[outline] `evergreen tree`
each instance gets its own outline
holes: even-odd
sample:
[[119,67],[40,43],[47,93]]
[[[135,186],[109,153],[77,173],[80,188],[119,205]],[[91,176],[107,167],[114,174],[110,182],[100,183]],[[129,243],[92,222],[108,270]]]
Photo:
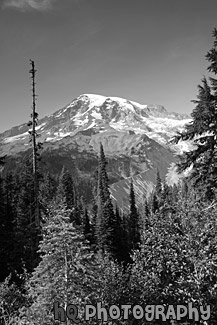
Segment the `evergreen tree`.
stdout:
[[98,213],[98,208],[97,203],[95,199],[93,199],[91,208],[90,213],[91,231],[91,239],[92,247],[94,244],[94,250],[97,250],[97,223],[98,217],[97,219]]
[[13,176],[7,173],[4,179],[0,178],[0,266],[1,264],[0,271],[0,281],[3,281],[13,270],[13,263],[14,241],[15,238],[14,233],[14,223],[16,216],[16,203],[14,202],[15,190],[15,186]]
[[168,207],[172,205],[173,203],[172,187],[171,187],[165,182],[164,182],[162,187],[162,191],[161,198],[160,206]]
[[[183,199],[181,196],[175,203],[175,213],[173,214],[169,211],[161,219],[161,213],[157,213],[152,216],[152,227],[148,229],[140,251],[136,253],[133,257],[134,262],[131,269],[130,290],[131,303],[144,305],[151,304],[155,305],[160,304],[165,305],[174,304],[174,296],[178,304],[186,304],[186,302],[192,302],[194,306],[209,305],[210,303],[211,312],[208,324],[212,325],[216,324],[217,316],[216,300],[217,294],[216,285],[216,265],[215,261],[217,256],[216,235],[216,204],[212,204],[198,200],[192,187],[189,196]],[[189,321],[188,317],[182,319],[181,324],[195,324],[195,320]],[[143,322],[137,324],[143,324]]]
[[77,190],[74,185],[74,205],[72,213],[72,220],[74,221],[76,225],[82,225],[82,209],[83,211],[82,203],[76,191]]
[[92,232],[89,214],[88,212],[87,205],[85,198],[82,195],[79,201],[79,207],[81,216],[82,224],[83,233],[86,239],[88,239],[91,243],[91,232]]
[[162,190],[162,182],[160,176],[159,170],[157,169],[156,184],[155,188],[155,192],[158,198],[160,199],[160,197]]
[[49,205],[55,198],[56,194],[56,190],[57,186],[56,182],[54,178],[50,173],[51,172],[47,172],[44,176],[43,174],[43,181],[41,181],[40,187],[40,191],[39,193],[40,197],[40,202],[45,206]]
[[75,304],[82,308],[85,302],[89,303],[94,287],[94,280],[96,272],[96,263],[93,255],[90,251],[89,247],[83,236],[77,228],[70,221],[70,211],[63,206],[58,205],[51,208],[49,217],[43,227],[43,238],[40,243],[39,252],[41,257],[41,261],[34,271],[30,280],[30,294],[33,303],[26,316],[36,324],[53,324],[53,304],[58,301],[62,307],[66,308],[69,303]]
[[60,202],[60,204],[65,204],[67,209],[73,209],[74,205],[74,186],[71,174],[69,172],[64,166],[62,169],[62,170],[59,177],[59,182],[57,192],[57,202]]
[[154,213],[159,210],[159,203],[156,195],[154,191],[151,196],[151,209],[152,213]]
[[34,179],[32,173],[32,162],[27,161],[24,166],[23,170],[18,176],[16,182],[16,190],[18,194],[17,197],[16,216],[14,224],[14,229],[15,233],[14,244],[15,248],[14,253],[14,264],[16,265],[18,273],[22,273],[24,268],[31,272],[38,262],[38,253],[37,255],[38,246],[41,234],[41,230],[42,229],[38,228],[37,217],[35,213],[36,209],[36,204],[34,192]]
[[81,225],[82,221],[81,220],[81,214],[79,200],[76,194],[75,187],[72,177],[68,170],[64,167],[63,166],[59,179],[59,183],[57,191],[57,195],[56,199],[60,204],[65,204],[67,209],[71,210],[71,214],[70,216],[71,222],[73,222],[78,225]]
[[115,254],[115,249],[116,251],[115,244],[116,239],[115,228],[116,224],[112,201],[110,195],[108,181],[108,177],[106,169],[106,164],[107,164],[102,144],[100,146],[100,153],[98,171],[98,176],[97,199],[97,213],[96,228],[96,232],[97,242],[98,248],[104,252],[107,251],[108,253]]
[[143,228],[144,232],[148,229],[150,223],[150,219],[149,221],[151,213],[149,204],[148,199],[146,199],[144,204],[143,211],[144,216],[143,221],[142,230]]
[[[217,30],[216,27],[213,31],[213,35],[214,41],[213,48],[207,53],[206,58],[210,64],[207,69],[207,70],[215,75],[217,75]],[[216,101],[217,93],[217,79],[212,77],[210,77],[211,87],[213,91],[213,95],[214,95]]]
[[137,249],[138,249],[141,242],[141,227],[140,220],[136,205],[134,189],[133,185],[133,181],[131,179],[130,188],[130,206],[129,223],[129,227],[130,243],[130,247],[132,250]]
[[150,209],[149,204],[147,198],[145,201],[145,206],[144,204],[145,212],[144,210],[145,214],[145,217],[149,217],[150,215]]
[[91,241],[91,228],[88,212],[86,206],[84,209],[83,224],[83,231],[85,238]]
[[[96,301],[101,302],[104,307],[108,310],[113,305],[122,306],[120,305],[128,304],[130,300],[129,293],[129,274],[128,269],[125,265],[121,265],[110,258],[110,256],[105,255],[104,257],[100,256],[98,261],[99,267],[98,276],[100,285],[97,294]],[[123,317],[121,315],[121,319],[112,320],[103,323],[107,324],[112,324],[116,325],[129,324],[129,321],[123,321]],[[96,320],[93,324],[98,325],[100,322]],[[84,324],[89,325],[89,322]]]
[[113,253],[116,260],[120,263],[128,264],[131,261],[130,256],[130,250],[131,248],[129,244],[129,238],[127,228],[125,224],[125,217],[123,214],[121,215],[120,211],[117,205],[116,204],[115,213],[115,236],[114,249],[114,253]]
[[[210,78],[211,84],[211,88],[207,80],[204,76],[202,80],[202,85],[198,86],[199,94],[198,92],[197,100],[192,101],[197,105],[191,114],[193,121],[186,125],[185,130],[174,138],[174,142],[178,142],[180,140],[192,140],[195,146],[195,147],[192,151],[184,153],[180,158],[180,162],[178,166],[179,173],[191,167],[192,171],[190,175],[190,179],[193,180],[193,184],[199,187],[202,187],[207,198],[212,199],[217,185],[217,108],[217,80],[213,78]],[[215,39],[213,48],[208,53],[206,57],[211,64],[208,68],[211,73],[217,74],[217,51],[216,47],[217,41],[217,32],[215,28],[213,35]]]
[[19,308],[22,308],[25,303],[27,302],[26,299],[26,293],[24,289],[19,287],[14,283],[11,283],[11,276],[8,276],[4,281],[0,283],[0,324],[3,325],[10,325],[8,324],[18,325],[22,323],[19,323]]
[[8,236],[7,232],[5,228],[7,228],[6,225],[7,221],[6,219],[7,217],[5,213],[5,206],[3,190],[3,180],[0,176],[0,281],[3,281],[8,274],[7,273],[7,252],[8,254],[7,245],[7,236]]

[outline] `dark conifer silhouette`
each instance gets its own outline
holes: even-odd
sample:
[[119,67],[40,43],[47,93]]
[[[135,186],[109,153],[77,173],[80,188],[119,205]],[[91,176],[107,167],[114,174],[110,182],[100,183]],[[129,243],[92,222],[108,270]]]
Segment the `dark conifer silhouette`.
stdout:
[[62,169],[62,170],[59,177],[59,182],[57,190],[57,201],[61,202],[61,204],[65,204],[67,209],[72,209],[74,206],[74,200],[75,202],[74,193],[74,186],[71,174],[69,172],[64,166]]
[[8,156],[5,155],[3,156],[1,156],[0,159],[0,167],[3,166],[4,166],[6,157]]
[[158,197],[159,199],[162,192],[162,183],[159,171],[157,168],[156,184],[155,188],[155,192]]
[[[217,185],[217,109],[216,111],[217,103],[217,79],[210,77],[211,87],[208,82],[205,76],[202,80],[202,85],[198,85],[198,93],[197,100],[192,101],[197,105],[191,114],[193,121],[186,125],[185,130],[174,138],[174,142],[176,143],[180,140],[192,140],[196,146],[192,151],[184,153],[180,158],[180,162],[177,169],[181,172],[191,167],[193,168],[189,177],[193,182],[194,185],[204,189],[202,189],[207,198],[212,199]],[[216,47],[217,41],[217,30],[215,29],[213,33],[214,41],[214,47],[207,53],[206,58],[210,63],[208,70],[216,75],[217,73],[217,51]]]
[[130,246],[131,250],[138,249],[141,242],[141,225],[139,216],[136,205],[134,189],[133,182],[131,178],[130,189],[130,205],[129,222],[129,226],[130,242]]
[[65,203],[66,209],[71,210],[70,217],[71,222],[73,222],[77,225],[81,225],[82,222],[81,217],[81,207],[79,201],[79,199],[76,194],[75,185],[73,181],[72,177],[68,170],[64,167],[63,166],[59,179],[59,184],[58,184],[56,200],[60,205]]
[[100,146],[100,153],[98,171],[98,176],[97,199],[97,211],[96,226],[96,230],[97,244],[99,249],[103,252],[107,252],[111,254],[111,255],[115,257],[117,249],[116,246],[116,223],[114,210],[108,184],[109,181],[106,169],[107,164],[102,144]]
[[159,209],[159,202],[155,193],[154,191],[151,196],[151,209],[152,213],[154,213],[158,211]]

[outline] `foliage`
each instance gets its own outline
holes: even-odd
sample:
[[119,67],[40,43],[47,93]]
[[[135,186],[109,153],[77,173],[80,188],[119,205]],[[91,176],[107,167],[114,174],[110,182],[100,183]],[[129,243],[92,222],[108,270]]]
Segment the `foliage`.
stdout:
[[19,318],[19,310],[23,305],[27,303],[27,297],[24,288],[19,288],[16,284],[12,283],[11,282],[11,275],[4,280],[5,281],[0,283],[0,324],[3,325],[10,325],[17,323]]
[[[178,167],[179,172],[192,168],[190,176],[196,186],[203,187],[204,195],[211,200],[213,198],[217,182],[217,108],[217,79],[210,78],[211,86],[205,77],[202,80],[202,85],[198,85],[198,93],[197,100],[192,101],[196,104],[196,106],[191,115],[193,121],[186,125],[185,130],[174,138],[174,142],[176,143],[180,140],[191,140],[195,146],[193,150],[186,152],[180,157],[180,161]],[[206,57],[210,64],[208,70],[217,75],[217,48],[216,50],[217,35],[216,28],[213,33],[214,41],[214,47],[207,53]]]
[[100,149],[100,153],[98,171],[98,176],[97,199],[97,212],[96,224],[95,226],[96,230],[97,244],[100,251],[111,253],[114,257],[116,250],[116,237],[115,230],[116,222],[114,210],[109,190],[108,179],[106,168],[106,164],[107,164],[102,144],[101,143]]
[[130,189],[130,205],[129,224],[129,240],[130,250],[134,250],[138,249],[141,242],[141,223],[139,214],[137,210],[134,190],[133,183],[131,180]]
[[58,301],[64,308],[70,303],[79,305],[82,310],[82,304],[89,301],[92,294],[92,283],[94,278],[95,268],[95,263],[93,255],[89,250],[88,244],[85,241],[83,236],[70,221],[70,211],[64,208],[56,207],[50,210],[49,216],[46,222],[43,226],[43,237],[39,247],[39,252],[41,255],[41,261],[34,271],[29,282],[29,293],[32,300],[32,305],[22,317],[32,321],[35,324],[53,324],[53,302]]
[[217,223],[216,218],[217,208],[216,204],[211,205],[206,202],[202,202],[200,196],[192,189],[187,198],[183,198],[181,186],[179,194],[179,199],[173,202],[173,206],[161,206],[160,211],[155,214],[150,215],[148,225],[144,233],[143,243],[141,247],[141,251],[136,253],[133,258],[134,262],[132,267],[131,278],[131,286],[133,303],[145,305],[150,304],[158,304],[162,305],[177,304],[187,305],[191,301],[195,307],[202,305],[210,305],[212,312],[211,318],[208,324],[215,324],[217,315],[216,301],[217,291],[217,272]]

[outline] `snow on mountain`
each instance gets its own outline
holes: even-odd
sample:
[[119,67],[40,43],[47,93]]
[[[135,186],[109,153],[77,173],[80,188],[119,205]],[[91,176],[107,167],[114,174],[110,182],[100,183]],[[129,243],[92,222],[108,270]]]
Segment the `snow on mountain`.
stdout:
[[[100,143],[102,143],[108,162],[108,172],[111,183],[111,193],[120,206],[127,205],[128,199],[130,178],[133,177],[136,192],[139,201],[150,192],[154,185],[157,168],[163,178],[168,172],[168,167],[177,160],[174,153],[178,153],[189,150],[190,144],[186,142],[175,145],[168,141],[179,131],[183,129],[185,124],[191,121],[190,116],[169,112],[161,105],[140,104],[123,98],[89,94],[83,94],[64,107],[50,115],[39,120],[36,128],[39,135],[39,141],[43,143],[42,159],[46,164],[48,169],[55,173],[60,171],[64,164],[71,173],[83,181],[91,178],[97,166]],[[5,166],[16,168],[17,161],[30,155],[31,145],[29,141],[29,127],[24,123],[0,134],[0,154],[6,154],[11,161]],[[84,183],[85,191],[88,190],[88,184]],[[89,193],[92,193],[92,184],[89,189]]]
[[[106,97],[101,95],[87,94],[82,94],[68,105],[49,116],[41,119],[38,124],[37,129],[41,134],[43,142],[55,142],[67,136],[75,136],[76,133],[92,129],[93,133],[104,132],[110,129],[122,132],[132,132],[140,135],[144,134],[161,144],[165,146],[168,145],[168,141],[177,131],[181,131],[186,123],[189,123],[191,119],[188,116],[175,113],[169,113],[163,106],[157,105],[142,105],[133,101],[117,97]],[[3,143],[14,143],[18,141],[25,140],[28,135],[28,130],[25,124],[21,126],[13,128],[0,135]]]

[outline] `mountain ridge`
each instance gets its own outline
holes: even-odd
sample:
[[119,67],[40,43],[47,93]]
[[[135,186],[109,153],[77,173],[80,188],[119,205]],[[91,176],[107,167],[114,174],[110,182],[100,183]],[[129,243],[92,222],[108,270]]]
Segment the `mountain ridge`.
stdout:
[[[144,105],[117,97],[107,97],[100,95],[92,95],[83,94],[76,98],[72,102],[50,115],[44,117],[39,120],[36,128],[39,133],[43,130],[43,138],[42,141],[49,141],[56,140],[68,135],[72,136],[77,132],[86,130],[97,126],[102,128],[102,130],[106,123],[106,126],[116,130],[132,130],[136,133],[145,133],[150,137],[158,141],[156,134],[156,125],[161,125],[162,132],[164,132],[166,128],[173,128],[183,127],[187,120],[190,121],[190,118],[186,119],[188,116],[177,113],[168,113],[164,107],[160,105]],[[18,141],[21,135],[24,135],[20,138],[28,136],[28,125],[25,123],[0,133],[0,140],[5,139],[3,142]],[[47,137],[44,136],[46,130],[48,128]],[[157,130],[157,134],[160,134],[161,130]],[[61,128],[61,124],[65,124],[63,128]],[[166,127],[162,127],[164,123]]]
[[[105,154],[108,160],[108,172],[110,179],[111,192],[115,200],[121,205],[125,205],[128,199],[129,178],[133,177],[138,198],[149,194],[154,185],[156,170],[160,171],[162,178],[164,178],[170,165],[177,161],[175,153],[181,149],[170,145],[169,140],[177,131],[181,131],[186,123],[190,121],[185,114],[169,113],[162,105],[144,105],[118,97],[108,97],[100,95],[84,94],[79,96],[67,105],[53,113],[38,120],[37,131],[40,135],[39,141],[43,143],[42,161],[46,162],[48,170],[58,173],[65,164],[70,172],[78,177],[84,182],[91,177],[97,165],[100,143],[103,145]],[[29,142],[29,129],[26,123],[7,130],[0,134],[0,154],[7,154],[13,168],[17,165],[15,161],[31,155],[31,146]]]

